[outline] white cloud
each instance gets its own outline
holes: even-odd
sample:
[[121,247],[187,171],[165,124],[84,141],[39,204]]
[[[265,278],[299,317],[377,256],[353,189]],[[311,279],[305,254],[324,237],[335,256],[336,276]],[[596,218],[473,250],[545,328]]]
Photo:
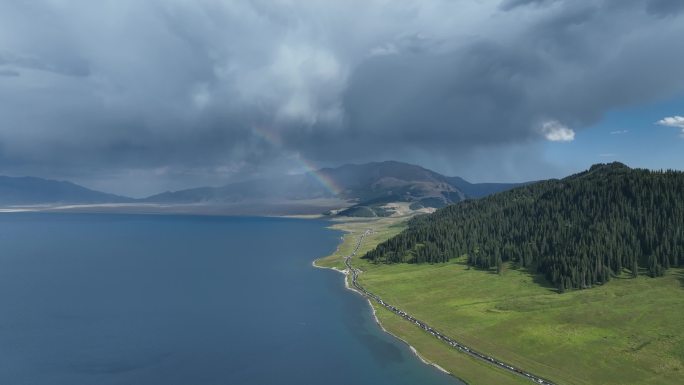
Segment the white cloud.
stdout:
[[682,130],[681,134],[684,138],[684,116],[680,116],[676,115],[671,117],[666,117],[656,122],[656,124],[664,126],[678,128]]
[[380,56],[397,54],[399,51],[396,45],[392,43],[389,43],[375,47],[370,50],[370,56]]
[[611,133],[609,134],[613,135],[618,135],[625,134],[629,132],[629,130],[617,130],[609,132]]
[[568,127],[555,120],[551,120],[543,123],[540,129],[541,132],[547,140],[556,142],[558,141],[565,142],[569,141],[573,141],[575,137],[575,131]]
[[684,128],[684,117],[682,116],[674,116],[670,117],[667,117],[662,119],[657,122],[657,124],[665,126],[681,128]]

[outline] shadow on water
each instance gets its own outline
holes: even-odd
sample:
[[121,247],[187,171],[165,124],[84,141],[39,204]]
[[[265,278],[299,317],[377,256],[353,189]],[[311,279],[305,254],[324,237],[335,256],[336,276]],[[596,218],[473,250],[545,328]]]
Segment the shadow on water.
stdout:
[[366,346],[371,354],[377,361],[380,365],[384,366],[390,363],[397,364],[402,363],[404,360],[401,350],[395,345],[383,340],[375,335],[364,333],[358,333],[357,335],[359,340]]
[[353,292],[348,292],[349,297],[345,299],[344,321],[350,330],[354,330],[358,332],[352,334],[353,337],[366,347],[374,359],[383,366],[389,363],[400,363],[404,361],[404,356],[401,349],[397,345],[386,340],[377,335],[360,331],[365,330],[369,330],[369,326],[374,328],[378,327],[372,319],[369,319],[369,313],[372,311],[367,303],[362,304],[366,308],[365,312],[360,312],[357,301],[368,302]]

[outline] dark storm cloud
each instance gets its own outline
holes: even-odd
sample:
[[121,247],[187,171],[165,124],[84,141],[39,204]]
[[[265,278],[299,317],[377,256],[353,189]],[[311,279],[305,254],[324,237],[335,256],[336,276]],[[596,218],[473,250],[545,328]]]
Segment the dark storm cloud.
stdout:
[[[559,127],[567,126],[580,129],[594,123],[608,110],[672,95],[683,90],[684,53],[673,48],[678,34],[684,32],[681,24],[659,25],[644,12],[643,6],[620,5],[616,2],[567,2],[553,11],[533,10],[541,15],[526,25],[501,25],[515,32],[510,36],[502,36],[507,30],[496,31],[490,36],[473,39],[457,47],[441,47],[433,42],[425,42],[433,48],[416,52],[397,46],[392,54],[369,58],[359,65],[351,76],[343,100],[349,128],[343,133],[357,142],[380,143],[375,151],[404,146],[428,153],[439,151],[443,153],[465,151],[474,146],[498,146],[508,143],[522,143],[540,138],[540,129],[548,122],[560,122]],[[368,148],[355,146],[349,141],[344,151],[364,153]],[[634,30],[637,20],[651,23]],[[321,148],[319,156],[331,153]]]
[[[684,91],[684,52],[677,48],[684,33],[681,1],[611,1],[515,0],[482,2],[460,1],[240,1],[130,1],[12,1],[0,3],[0,173],[69,177],[100,184],[105,176],[115,182],[120,192],[146,193],[157,188],[176,188],[196,183],[217,183],[266,170],[286,171],[297,167],[298,156],[323,164],[393,158],[418,162],[450,172],[502,169],[502,175],[511,175],[507,169],[535,164],[541,140],[572,140],[575,132],[597,121],[607,110],[668,97]],[[158,186],[134,187],[140,178],[158,181]],[[534,173],[515,175],[534,179]]]
[[69,76],[80,76],[84,77],[89,75],[89,71],[86,65],[82,60],[69,58],[62,58],[62,60],[51,63],[42,61],[38,58],[30,56],[16,56],[11,53],[0,54],[0,66],[11,67],[21,69],[27,69],[43,71]]
[[4,69],[5,70],[0,70],[0,76],[11,77],[15,77],[20,76],[20,73],[16,71],[12,70]]
[[647,5],[647,10],[652,13],[658,15],[662,16],[675,15],[681,13],[684,9],[684,2],[677,0],[651,0]]

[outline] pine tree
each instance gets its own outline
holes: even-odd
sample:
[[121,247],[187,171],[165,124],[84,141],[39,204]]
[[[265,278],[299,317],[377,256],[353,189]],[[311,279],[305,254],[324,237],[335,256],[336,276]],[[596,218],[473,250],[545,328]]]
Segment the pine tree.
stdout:
[[540,273],[561,290],[590,287],[608,282],[613,274],[620,275],[625,268],[630,270],[633,277],[638,277],[640,266],[647,269],[649,276],[658,277],[672,266],[679,266],[684,260],[684,201],[680,198],[684,187],[684,172],[633,170],[619,164],[593,166],[590,170],[561,180],[543,181],[478,200],[468,200],[442,209],[431,215],[416,217],[409,222],[408,229],[369,252],[363,257],[378,263],[442,263],[466,254],[468,267],[487,269],[495,267],[500,274],[504,262],[510,261],[535,273]]

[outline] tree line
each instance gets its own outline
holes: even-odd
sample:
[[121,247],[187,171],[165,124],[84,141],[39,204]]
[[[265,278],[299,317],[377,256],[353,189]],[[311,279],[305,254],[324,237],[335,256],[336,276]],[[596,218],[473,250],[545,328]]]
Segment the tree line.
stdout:
[[635,277],[642,271],[653,277],[660,276],[670,267],[684,265],[684,173],[671,170],[653,171],[629,168],[619,163],[596,165],[586,171],[563,179],[539,182],[477,200],[469,200],[449,206],[432,214],[411,219],[407,230],[377,246],[363,257],[377,263],[442,263],[466,254],[468,264],[476,268],[501,270],[503,263],[508,261],[541,274],[561,291],[573,288],[585,288],[604,283],[624,272]]

